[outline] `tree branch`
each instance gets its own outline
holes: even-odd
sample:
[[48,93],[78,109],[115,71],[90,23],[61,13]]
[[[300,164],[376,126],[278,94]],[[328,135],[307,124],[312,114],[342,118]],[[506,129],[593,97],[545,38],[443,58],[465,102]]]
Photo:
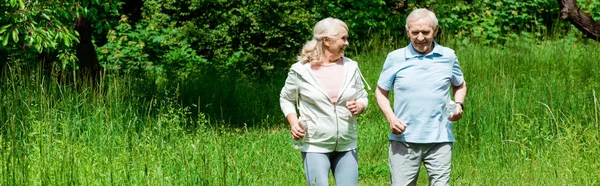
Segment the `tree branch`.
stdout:
[[561,12],[561,19],[567,20],[590,38],[600,42],[600,22],[594,21],[590,14],[584,12],[580,10],[576,3],[576,0],[557,0],[560,6]]

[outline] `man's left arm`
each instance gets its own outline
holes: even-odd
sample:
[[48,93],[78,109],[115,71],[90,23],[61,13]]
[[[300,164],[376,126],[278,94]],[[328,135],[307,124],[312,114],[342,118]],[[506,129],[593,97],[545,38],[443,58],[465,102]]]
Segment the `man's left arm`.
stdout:
[[457,121],[461,119],[462,117],[463,110],[464,108],[463,107],[466,95],[467,89],[466,85],[466,81],[462,81],[464,82],[461,85],[457,86],[452,86],[452,88],[454,96],[454,101],[462,104],[457,104],[456,111],[454,115],[448,118],[451,121]]

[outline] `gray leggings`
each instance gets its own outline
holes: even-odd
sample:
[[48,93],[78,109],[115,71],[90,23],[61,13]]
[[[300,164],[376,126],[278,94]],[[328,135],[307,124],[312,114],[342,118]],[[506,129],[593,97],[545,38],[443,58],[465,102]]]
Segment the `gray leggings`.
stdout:
[[302,152],[302,156],[304,164],[306,179],[309,186],[328,186],[329,171],[331,170],[337,186],[358,186],[358,162],[356,149],[353,150],[340,152],[320,153]]

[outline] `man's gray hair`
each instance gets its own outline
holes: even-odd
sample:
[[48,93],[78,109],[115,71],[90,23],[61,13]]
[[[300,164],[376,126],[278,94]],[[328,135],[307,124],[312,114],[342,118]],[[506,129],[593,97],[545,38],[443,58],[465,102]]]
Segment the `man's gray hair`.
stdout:
[[433,24],[433,28],[435,29],[436,28],[438,24],[438,20],[434,12],[424,8],[420,8],[420,9],[413,10],[407,17],[406,20],[406,24],[405,26],[408,31],[409,27],[408,24],[413,21],[418,21],[418,20],[427,16],[430,18]]

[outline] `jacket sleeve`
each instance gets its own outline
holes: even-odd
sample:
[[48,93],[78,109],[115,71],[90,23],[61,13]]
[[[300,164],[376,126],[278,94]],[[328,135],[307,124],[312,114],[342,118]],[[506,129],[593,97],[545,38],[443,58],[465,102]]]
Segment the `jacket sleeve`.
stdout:
[[368,105],[368,95],[362,80],[361,77],[362,75],[360,71],[357,66],[357,74],[358,72],[360,76],[355,76],[355,85],[357,92],[355,100],[362,103],[365,105],[365,111]]
[[283,113],[286,118],[289,114],[296,113],[296,105],[295,105],[298,99],[299,91],[299,89],[297,83],[298,79],[298,75],[294,71],[290,70],[286,79],[285,84],[280,93],[280,106]]

